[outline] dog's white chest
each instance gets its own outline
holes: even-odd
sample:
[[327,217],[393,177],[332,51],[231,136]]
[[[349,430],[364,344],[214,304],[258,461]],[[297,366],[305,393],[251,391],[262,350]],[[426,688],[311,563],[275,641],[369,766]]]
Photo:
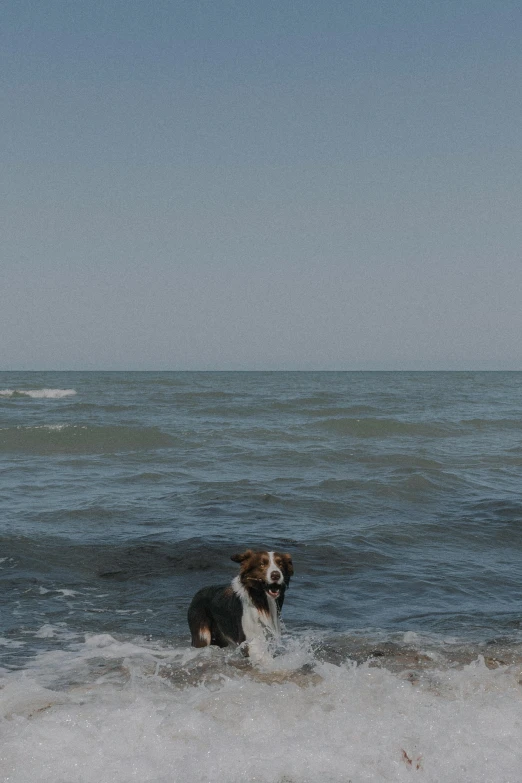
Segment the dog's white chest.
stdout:
[[253,604],[243,604],[242,626],[247,642],[264,635],[265,629],[269,631],[274,637],[280,637],[280,626],[279,617],[276,604],[274,599],[268,598],[270,614],[259,611]]
[[281,632],[279,614],[275,599],[267,595],[268,606],[269,610],[268,614],[257,609],[247,592],[240,583],[239,578],[235,578],[232,583],[233,589],[241,600],[242,606],[242,619],[241,619],[243,631],[247,643],[265,637],[265,629],[275,637],[279,637]]

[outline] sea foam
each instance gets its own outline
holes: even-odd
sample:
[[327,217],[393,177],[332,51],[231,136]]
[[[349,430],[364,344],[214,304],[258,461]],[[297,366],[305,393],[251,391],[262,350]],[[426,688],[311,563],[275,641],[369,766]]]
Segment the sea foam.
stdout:
[[26,396],[35,399],[39,399],[43,398],[50,399],[57,399],[77,394],[76,390],[72,389],[60,389],[45,388],[41,389],[34,389],[30,390],[20,389],[6,389],[0,390],[0,397],[7,397]]
[[313,783],[357,783],[381,781],[421,781],[427,783],[515,783],[520,780],[522,709],[520,671],[507,665],[490,670],[481,658],[462,668],[431,671],[426,678],[415,681],[381,667],[351,663],[337,665],[316,661],[306,648],[292,649],[269,669],[255,667],[238,656],[214,649],[200,651],[155,645],[142,640],[118,641],[109,634],[91,635],[73,649],[41,653],[24,672],[5,674],[0,692],[0,771],[9,783],[81,783],[126,783],[132,779],[153,783]]

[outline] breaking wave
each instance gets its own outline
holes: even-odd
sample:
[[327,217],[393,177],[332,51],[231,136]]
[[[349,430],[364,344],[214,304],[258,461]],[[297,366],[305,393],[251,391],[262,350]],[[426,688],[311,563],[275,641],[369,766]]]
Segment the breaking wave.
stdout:
[[[24,671],[0,674],[0,723],[3,735],[0,762],[10,783],[65,781],[69,783],[126,783],[133,778],[148,783],[295,783],[360,783],[420,780],[427,783],[504,783],[519,779],[522,757],[519,732],[522,713],[519,664],[488,663],[483,657],[449,668],[437,663],[431,652],[416,654],[416,662],[394,672],[374,660],[360,664],[350,659],[334,663],[319,659],[305,640],[293,640],[267,666],[254,666],[237,654],[208,648],[202,651],[136,639],[122,640],[106,633],[90,634],[62,649],[40,654]],[[63,630],[45,625],[39,635],[59,639]]]
[[40,389],[6,389],[0,390],[0,397],[8,398],[19,397],[27,397],[35,399],[59,399],[64,397],[76,395],[77,393],[75,389],[61,389],[44,388]]

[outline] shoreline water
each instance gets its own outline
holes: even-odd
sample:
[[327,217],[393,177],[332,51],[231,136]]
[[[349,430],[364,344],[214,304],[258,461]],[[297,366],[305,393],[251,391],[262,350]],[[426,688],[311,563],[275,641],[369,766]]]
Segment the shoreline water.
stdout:
[[419,781],[517,782],[522,758],[519,740],[521,720],[521,662],[487,664],[483,658],[444,665],[434,652],[411,652],[406,654],[374,657],[361,664],[348,659],[332,663],[313,650],[309,639],[288,639],[271,666],[254,666],[236,653],[208,648],[203,651],[140,640],[119,640],[108,634],[99,634],[40,655],[22,672],[12,672],[0,690],[0,719],[3,741],[0,751],[0,771],[9,783],[65,781],[72,783],[120,783],[136,778],[145,781],[308,783],[318,778],[333,783],[404,780],[417,773]]

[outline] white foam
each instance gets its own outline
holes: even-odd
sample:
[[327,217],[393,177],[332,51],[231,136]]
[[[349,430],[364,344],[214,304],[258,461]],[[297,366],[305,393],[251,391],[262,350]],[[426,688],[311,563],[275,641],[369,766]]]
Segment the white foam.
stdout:
[[34,634],[36,638],[52,638],[56,636],[56,632],[52,625],[48,624],[45,624]]
[[0,646],[12,648],[19,648],[24,646],[24,642],[15,640],[8,639],[4,637],[0,637]]
[[380,781],[418,781],[434,783],[518,783],[522,766],[522,707],[520,673],[515,667],[487,668],[481,659],[464,668],[433,671],[415,684],[400,675],[367,665],[314,663],[306,646],[298,643],[278,659],[280,670],[259,670],[229,653],[214,649],[169,648],[140,641],[118,641],[108,634],[90,636],[74,648],[42,654],[23,672],[5,674],[0,692],[0,769],[8,783],[81,783],[128,783],[129,779],[152,783],[308,783],[360,783]]
[[53,399],[57,399],[77,394],[76,390],[72,389],[56,389],[44,388],[42,389],[27,390],[25,389],[8,389],[0,390],[0,397],[11,397],[16,395],[27,396],[36,399],[44,398]]
[[[37,430],[42,430],[54,432],[58,432],[66,430],[70,431],[73,430],[88,430],[88,425],[53,424],[45,424],[43,425],[26,426],[24,425],[17,425],[14,429],[25,432],[31,432]],[[11,428],[0,428],[0,431],[5,431]]]
[[18,429],[33,430],[40,430],[40,429],[52,431],[73,430],[84,430],[88,429],[88,425],[80,425],[58,424],[53,424],[51,425],[47,424],[45,425],[40,425],[29,427],[17,427]]

